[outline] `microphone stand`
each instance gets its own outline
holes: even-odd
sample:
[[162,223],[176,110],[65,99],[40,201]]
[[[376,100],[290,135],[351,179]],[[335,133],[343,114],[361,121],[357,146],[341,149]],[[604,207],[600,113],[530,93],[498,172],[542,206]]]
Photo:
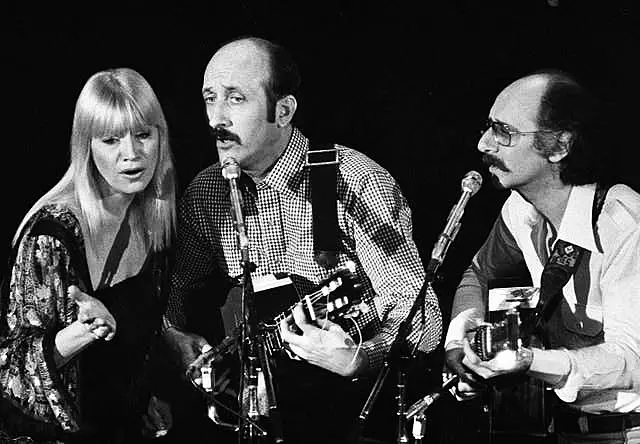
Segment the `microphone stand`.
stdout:
[[[410,332],[412,321],[419,307],[423,306],[427,291],[437,276],[437,272],[451,243],[459,231],[461,218],[468,200],[478,191],[482,183],[482,176],[475,171],[470,171],[463,178],[461,183],[462,195],[452,209],[450,213],[444,230],[439,237],[433,250],[427,268],[424,282],[407,316],[401,323],[390,349],[385,358],[382,369],[359,416],[351,437],[355,444],[373,405],[388,375],[392,368],[397,368],[398,374],[397,390],[398,388],[397,405],[398,426],[397,435],[397,444],[403,444],[409,442],[406,424],[405,401],[405,389],[407,365],[410,356],[405,355],[408,347],[404,340]],[[414,430],[414,434],[421,439],[424,430]],[[417,349],[419,343],[416,343],[412,356]]]
[[246,248],[241,248],[241,265],[243,269],[242,300],[242,317],[243,321],[240,336],[241,341],[239,349],[240,359],[240,402],[242,406],[238,437],[239,444],[257,444],[267,437],[268,433],[258,425],[261,416],[258,385],[259,376],[261,372],[265,383],[268,406],[268,413],[271,418],[271,426],[274,442],[278,443],[283,441],[280,419],[276,398],[269,358],[264,342],[258,333],[254,299],[255,295],[251,277],[251,273],[255,268],[255,264],[249,260],[248,243]]
[[258,391],[258,360],[256,340],[255,306],[253,302],[254,294],[251,273],[256,266],[248,260],[248,248],[241,248],[241,264],[243,271],[241,314],[243,321],[241,328],[239,353],[240,357],[240,388],[239,392],[242,413],[238,435],[238,442],[252,444],[259,442],[260,437],[264,436],[264,432],[255,427],[255,423],[259,420]]
[[[222,166],[222,176],[229,180],[230,192],[231,211],[236,231],[242,271],[241,315],[242,321],[240,332],[240,344],[238,348],[240,367],[239,403],[241,407],[241,412],[238,433],[238,444],[257,444],[268,435],[258,424],[260,417],[258,385],[260,371],[264,368],[267,372],[269,381],[266,381],[269,397],[274,394],[270,371],[268,367],[268,359],[264,359],[264,352],[261,353],[262,344],[259,339],[257,319],[254,300],[255,294],[251,274],[256,268],[255,264],[250,261],[249,242],[245,227],[242,213],[241,194],[237,182],[241,173],[240,167],[235,159],[227,157]],[[270,407],[274,406],[276,401],[270,400]]]
[[397,382],[396,386],[398,390],[397,401],[397,444],[409,443],[409,435],[407,430],[405,409],[406,375],[408,364],[410,357],[407,353],[408,346],[404,340],[410,332],[412,321],[419,308],[423,306],[426,293],[435,277],[437,266],[428,268],[426,278],[420,291],[415,299],[410,311],[400,325],[393,342],[386,356],[382,367],[358,418],[351,435],[351,442],[356,443],[373,406],[388,376],[392,369],[397,370]]

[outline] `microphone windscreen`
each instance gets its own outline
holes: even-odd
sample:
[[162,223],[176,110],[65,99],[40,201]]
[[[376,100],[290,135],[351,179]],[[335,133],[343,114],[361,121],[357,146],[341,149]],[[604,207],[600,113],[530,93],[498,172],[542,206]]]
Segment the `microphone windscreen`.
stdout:
[[476,194],[482,185],[483,179],[480,173],[476,171],[472,170],[465,174],[462,180],[461,185],[462,190],[468,192],[472,195]]

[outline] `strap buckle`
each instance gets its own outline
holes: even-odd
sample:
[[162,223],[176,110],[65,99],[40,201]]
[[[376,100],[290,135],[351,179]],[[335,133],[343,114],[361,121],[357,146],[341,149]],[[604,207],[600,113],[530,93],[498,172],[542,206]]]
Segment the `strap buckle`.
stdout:
[[335,147],[331,149],[308,150],[305,156],[305,163],[304,167],[309,167],[329,165],[335,165],[339,164],[338,151]]

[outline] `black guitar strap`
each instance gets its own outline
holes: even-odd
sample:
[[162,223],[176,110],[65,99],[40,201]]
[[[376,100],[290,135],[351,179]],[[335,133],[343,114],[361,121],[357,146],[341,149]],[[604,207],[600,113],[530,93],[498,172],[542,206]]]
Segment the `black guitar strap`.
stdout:
[[339,162],[338,151],[334,145],[329,143],[315,144],[310,143],[305,165],[310,170],[310,179],[314,249],[314,256],[317,263],[326,268],[333,268],[337,263],[338,241],[337,196],[337,174]]
[[[576,270],[584,254],[585,249],[579,246],[558,238],[551,254],[542,271],[540,289],[540,297],[529,326],[525,326],[525,334],[530,334],[538,331],[543,341],[547,342],[546,335],[544,331],[545,324],[550,318],[563,296],[562,289]],[[609,186],[597,184],[592,209],[592,227],[598,247],[601,247],[597,231],[597,220],[602,209]]]

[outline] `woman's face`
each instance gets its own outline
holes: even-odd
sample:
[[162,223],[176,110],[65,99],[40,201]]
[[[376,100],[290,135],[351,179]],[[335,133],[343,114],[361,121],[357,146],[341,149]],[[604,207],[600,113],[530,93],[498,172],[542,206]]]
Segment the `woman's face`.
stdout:
[[110,134],[100,137],[91,138],[91,151],[95,165],[101,176],[101,190],[104,197],[116,194],[131,195],[141,192],[145,189],[153,177],[158,159],[159,145],[159,133],[157,128],[153,126],[148,126],[141,129],[119,134]]

